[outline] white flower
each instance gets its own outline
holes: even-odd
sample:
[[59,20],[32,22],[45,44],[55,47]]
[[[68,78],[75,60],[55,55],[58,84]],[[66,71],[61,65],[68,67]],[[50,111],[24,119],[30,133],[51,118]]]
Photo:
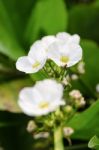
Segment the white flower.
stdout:
[[48,51],[48,58],[52,60],[59,66],[65,66],[70,67],[74,65],[79,62],[82,58],[82,49],[79,44],[79,41],[80,39],[78,35],[74,35],[72,36],[67,33],[60,33],[56,35],[57,40],[50,45],[49,44]]
[[24,56],[19,58],[16,63],[16,68],[21,71],[27,73],[33,73],[37,72],[44,67],[45,64],[47,59],[47,51],[48,47],[51,43],[55,41],[55,37],[53,36],[45,36],[45,37],[38,41],[37,41],[32,45],[28,54],[28,56]]
[[45,80],[37,82],[35,86],[33,87],[24,88],[20,93],[19,96],[19,105],[25,114],[29,115],[30,116],[36,116],[45,115],[51,112],[56,110],[60,105],[64,105],[66,103],[62,100],[63,92],[63,86],[59,83],[56,82],[56,81],[48,79]]

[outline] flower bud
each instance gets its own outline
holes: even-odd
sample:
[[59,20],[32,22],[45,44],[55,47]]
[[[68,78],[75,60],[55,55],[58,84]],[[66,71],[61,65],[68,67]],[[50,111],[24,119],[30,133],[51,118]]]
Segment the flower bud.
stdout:
[[77,99],[75,102],[75,104],[77,108],[81,108],[81,107],[85,106],[86,102],[83,97],[81,99]]
[[84,74],[85,72],[85,63],[84,62],[80,62],[77,67],[77,69],[80,74]]
[[63,130],[64,136],[69,137],[74,133],[74,129],[70,127],[64,127]]
[[64,77],[62,82],[65,86],[68,85],[68,80]]
[[78,78],[79,78],[77,74],[72,74],[71,77],[72,80],[78,80]]
[[34,139],[44,138],[48,138],[49,137],[49,133],[47,132],[41,132],[39,133],[34,135]]
[[72,90],[69,94],[70,97],[74,99],[79,99],[83,96],[82,95],[79,90]]
[[68,105],[64,108],[64,112],[68,113],[68,114],[72,112],[73,110],[72,106]]
[[33,132],[36,128],[37,127],[34,121],[32,120],[31,119],[28,123],[27,128],[28,133],[29,132]]

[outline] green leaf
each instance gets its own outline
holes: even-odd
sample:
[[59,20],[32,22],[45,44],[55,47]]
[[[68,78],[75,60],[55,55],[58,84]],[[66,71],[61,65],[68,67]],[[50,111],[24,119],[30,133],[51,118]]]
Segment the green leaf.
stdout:
[[0,52],[6,55],[10,58],[14,60],[17,60],[17,58],[23,55],[24,55],[24,51],[20,46],[16,40],[15,37],[14,38],[11,34],[10,36],[10,32],[8,32],[1,24],[0,27]]
[[75,139],[79,139],[88,140],[94,135],[95,135],[99,136],[99,118],[98,120],[99,116],[99,100],[98,100],[86,110],[83,112],[76,114],[70,121],[67,125],[73,128],[75,132],[72,137]]
[[8,14],[2,1],[0,1],[0,21],[1,19],[0,24],[0,52],[6,55],[11,58],[11,59],[16,60],[19,56],[24,55],[24,52],[17,40],[15,35],[11,21],[9,16],[8,15]]
[[85,63],[85,74],[83,75],[81,75],[80,80],[76,81],[78,80],[72,82],[75,88],[79,88],[84,94],[91,97],[91,96],[94,97],[96,96],[92,95],[95,93],[96,86],[99,82],[99,68],[97,64],[99,64],[99,47],[95,42],[88,40],[83,40],[82,39],[81,44],[83,51],[83,59]]
[[[83,80],[86,80],[86,82],[89,82],[91,87],[95,87],[96,85],[99,81],[99,68],[97,64],[99,64],[99,47],[95,42],[86,40],[83,40],[81,43],[81,44],[83,51],[85,66],[85,71],[86,71],[85,75],[82,76]],[[93,76],[90,74],[94,73]],[[94,81],[93,79],[94,77]]]
[[78,33],[82,38],[86,38],[94,40],[98,42],[99,44],[99,29],[98,31],[99,26],[99,22],[96,21],[99,20],[99,5],[89,4],[91,5],[83,5],[85,4],[81,5],[82,4],[75,6],[74,8],[70,10],[69,16],[68,31],[73,34],[76,33]]
[[38,0],[34,8],[33,9],[29,22],[27,28],[26,35],[26,39],[28,39],[30,43],[33,43],[34,40],[37,39],[40,34],[55,34],[60,31],[64,31],[66,29],[67,25],[67,11],[65,7],[65,5],[63,1],[64,0]]
[[95,137],[92,137],[88,144],[88,147],[94,149],[99,150],[99,138],[97,136],[93,136]]
[[[5,1],[7,0],[2,0],[3,3],[6,9],[11,21],[13,26],[13,30],[15,31],[16,36],[17,36],[20,43],[24,44],[26,44],[22,42],[26,42],[22,40],[24,40],[24,32],[26,27],[27,21],[30,15],[32,9],[34,5],[35,1],[31,0],[27,1],[28,0],[20,0],[22,1],[18,0],[15,0],[11,1],[13,0],[9,0]],[[6,22],[6,23],[10,23],[8,22],[10,21]]]
[[34,84],[30,81],[32,80],[26,79],[19,79],[21,80],[17,80],[3,84],[0,85],[0,110],[5,111],[16,112],[20,112],[20,109],[17,103],[19,92],[20,90],[26,86],[29,86]]

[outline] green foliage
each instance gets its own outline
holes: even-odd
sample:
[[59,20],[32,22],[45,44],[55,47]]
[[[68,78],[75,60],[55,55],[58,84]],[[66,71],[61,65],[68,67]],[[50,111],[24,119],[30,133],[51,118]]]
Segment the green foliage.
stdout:
[[[14,1],[10,0],[6,0],[8,1],[4,0],[4,1],[2,0],[5,7],[9,16],[10,19],[13,25],[13,29],[16,35],[19,42],[24,44],[24,34],[27,23],[31,12],[31,10],[33,7],[35,2],[33,1],[35,0],[28,0],[30,1],[23,0],[19,1],[21,0],[12,0]],[[9,21],[8,22],[9,24]]]
[[99,150],[99,138],[97,136],[93,136],[95,137],[92,137],[88,144],[88,147],[94,149]]
[[[21,113],[21,111],[17,103],[18,98],[18,94],[21,89],[26,86],[30,86],[34,84],[34,81],[41,80],[48,77],[44,71],[44,69],[30,76],[19,73],[15,68],[15,62],[17,58],[27,53],[30,46],[35,40],[40,38],[45,35],[55,34],[62,31],[67,31],[72,34],[77,33],[82,37],[81,44],[83,51],[83,59],[85,63],[85,68],[86,72],[82,75],[78,81],[77,80],[72,82],[73,87],[81,90],[86,97],[95,101],[98,96],[95,91],[96,85],[99,81],[99,45],[98,47],[99,39],[99,1],[97,0],[92,3],[88,4],[82,4],[80,0],[81,5],[75,3],[79,1],[59,0],[20,0],[0,0],[0,149],[2,145],[5,150],[26,150],[51,149],[51,147],[45,148],[40,142],[33,140],[32,135],[27,133],[26,128],[27,123],[31,118],[27,117]],[[99,132],[99,99],[86,109],[82,112],[80,112],[74,116],[70,122],[66,125],[70,126],[74,128],[75,132],[72,137],[73,140],[79,139],[86,142],[84,146],[81,141],[81,145],[74,145],[70,147],[65,147],[69,150],[87,150],[87,143],[92,136],[93,138],[89,141],[88,147],[94,149],[99,150],[99,138],[98,140]],[[94,137],[93,135],[98,135]]]
[[4,5],[2,1],[0,1],[0,21],[1,19],[0,24],[0,52],[1,52],[6,55],[10,57],[11,59],[15,60],[20,56],[24,54],[23,47],[22,49],[18,42],[16,38],[14,33],[12,24],[10,20],[10,18]]
[[99,100],[97,100],[94,104],[83,112],[75,115],[68,124],[68,126],[72,127],[75,131],[74,136],[73,134],[73,138],[86,140],[91,138],[92,136],[96,134],[98,137],[99,135],[99,121],[98,117],[99,113]]
[[35,7],[32,11],[32,13],[28,24],[26,33],[26,37],[29,42],[30,43],[31,43],[38,38],[38,36],[42,35],[43,34],[55,34],[59,31],[64,31],[66,29],[67,23],[67,11],[64,5],[64,4],[63,0],[38,0],[38,1],[35,6]]
[[21,112],[17,103],[19,91],[26,86],[28,86],[33,85],[33,84],[30,79],[19,79],[21,80],[17,80],[3,84],[3,82],[0,86],[0,110],[3,110],[13,112]]
[[[95,93],[95,89],[97,84],[98,84],[99,80],[99,69],[98,65],[95,64],[99,64],[99,48],[97,44],[97,43],[94,42],[89,40],[83,40],[82,39],[81,44],[83,51],[83,59],[85,63],[85,74],[81,75],[80,80],[73,81],[74,87],[78,88],[79,86],[79,88],[84,94],[88,96],[89,95],[91,97],[95,97],[96,99]],[[85,86],[85,88],[82,87]],[[93,74],[94,72],[94,76]],[[94,94],[92,94],[93,92]]]
[[86,38],[94,40],[98,42],[99,44],[99,31],[98,33],[99,22],[96,20],[99,20],[99,6],[97,2],[97,5],[92,4],[88,5],[81,5],[81,4],[76,6],[70,10],[69,15],[69,20],[68,31],[73,34],[76,33],[78,33],[82,38]]

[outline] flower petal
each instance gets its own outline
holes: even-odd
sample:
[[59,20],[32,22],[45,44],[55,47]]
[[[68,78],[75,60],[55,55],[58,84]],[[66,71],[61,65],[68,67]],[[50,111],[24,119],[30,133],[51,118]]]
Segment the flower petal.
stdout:
[[32,66],[27,56],[22,56],[24,57],[20,57],[17,61],[16,64],[16,68],[21,71],[24,72],[28,73],[32,73],[33,71],[33,70]]
[[80,39],[79,35],[75,34],[73,35],[72,35],[69,41],[71,43],[75,44],[79,44],[80,43]]
[[43,62],[41,61],[46,61],[47,57],[47,54],[44,46],[42,41],[38,40],[40,41],[37,41],[32,45],[28,54],[28,58],[29,57],[31,62],[34,62],[34,59],[36,61]]
[[[46,60],[42,61],[38,66],[33,66],[35,63],[33,60],[31,64],[30,60],[28,56],[22,56],[24,57],[21,57],[17,60],[16,64],[16,68],[21,71],[27,73],[33,73],[37,72],[41,69],[42,69],[46,62]],[[33,64],[32,65],[32,63],[33,63]]]
[[[51,45],[49,47],[48,54],[48,58],[52,60],[59,66],[63,66],[66,64],[62,63],[62,62],[60,58],[61,58],[62,54],[65,55],[63,54],[67,52],[68,54],[68,47],[64,49],[64,42],[63,44],[60,40],[60,42],[55,42]],[[65,46],[67,46],[66,43]]]
[[66,42],[68,41],[71,36],[69,36],[71,35],[65,32],[61,32],[56,35],[57,38]]
[[81,60],[82,56],[82,48],[77,44],[63,43],[60,41],[61,42],[57,41],[59,42],[54,42],[53,44],[49,46],[48,54],[48,58],[49,58],[55,62],[58,66],[63,66],[67,65],[67,67],[73,66],[74,65]]
[[44,96],[44,99],[51,102],[52,101],[53,102],[56,98],[57,100],[57,96],[60,100],[62,98],[63,94],[63,86],[59,83],[58,83],[54,80],[47,79],[43,81],[38,81],[35,86],[35,88],[39,91],[42,96],[43,98]]
[[56,41],[57,40],[55,36],[49,35],[51,36],[46,36],[41,39],[45,47],[45,49],[47,49],[49,45]]
[[82,48],[78,45],[74,44],[76,45],[70,45],[70,48],[71,50],[69,54],[70,61],[67,63],[67,67],[70,67],[74,65],[79,62],[82,58]]
[[73,43],[71,44],[75,43],[73,44],[79,44],[80,40],[79,34],[78,36],[77,34],[71,35],[65,32],[61,32],[57,34],[56,37],[66,43]]

